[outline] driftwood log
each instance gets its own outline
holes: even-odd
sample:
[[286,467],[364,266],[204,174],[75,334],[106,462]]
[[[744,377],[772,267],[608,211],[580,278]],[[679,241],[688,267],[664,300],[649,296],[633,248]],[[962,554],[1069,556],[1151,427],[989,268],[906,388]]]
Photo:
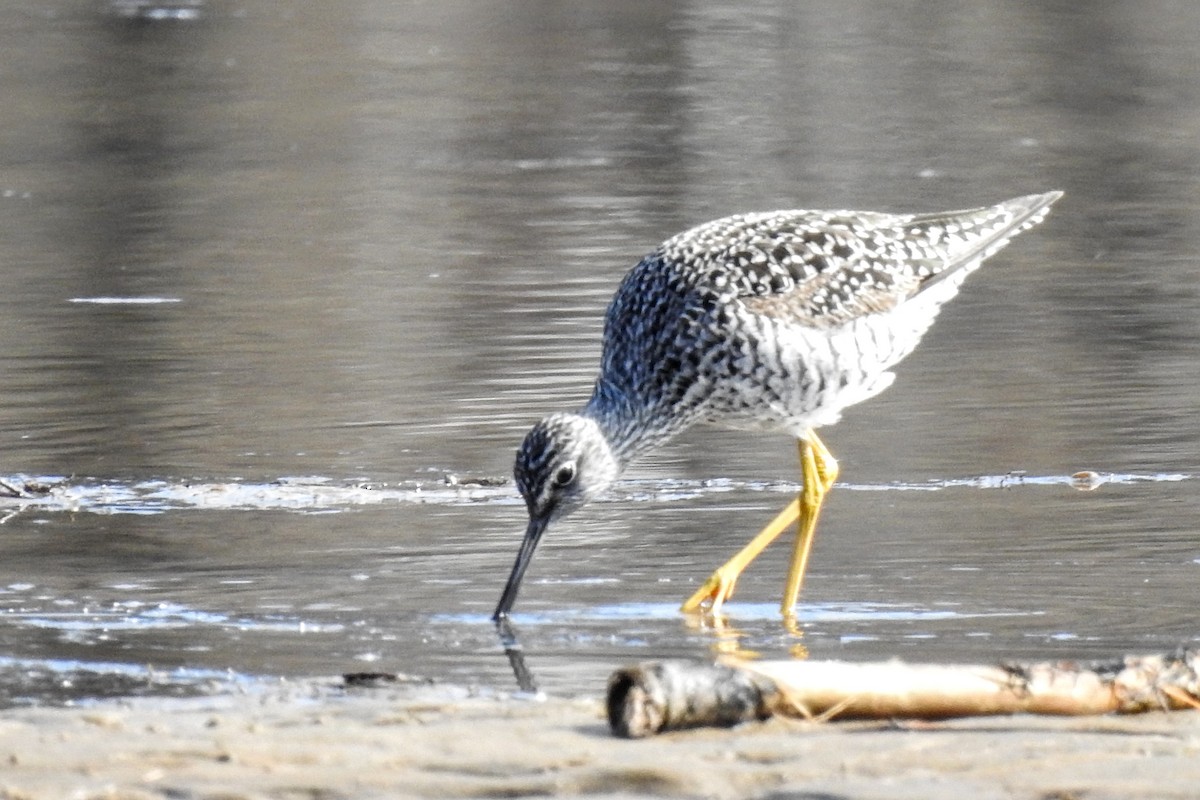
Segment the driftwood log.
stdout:
[[941,719],[963,716],[1025,713],[1059,715],[1126,714],[1155,710],[1200,709],[1200,648],[1171,655],[1130,656],[1111,662],[1010,664],[997,666],[907,664],[899,661],[868,663],[793,661],[697,663],[675,661],[648,663],[617,670],[608,681],[607,708],[610,727],[616,736],[638,738],[669,730],[705,726],[724,726],[781,715],[815,720],[880,718]]

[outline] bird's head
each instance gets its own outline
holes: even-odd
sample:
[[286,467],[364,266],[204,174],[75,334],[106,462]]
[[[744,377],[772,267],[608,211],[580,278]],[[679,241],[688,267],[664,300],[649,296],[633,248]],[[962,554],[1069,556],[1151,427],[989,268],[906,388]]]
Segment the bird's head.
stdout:
[[517,453],[514,471],[516,483],[528,509],[529,523],[514,566],[494,615],[495,620],[507,615],[515,601],[521,580],[542,535],[550,522],[574,512],[610,486],[620,474],[621,468],[605,434],[592,418],[572,413],[558,413],[546,417],[530,430]]
[[517,453],[514,469],[516,484],[525,501],[531,519],[544,518],[549,521],[572,513],[609,487],[621,471],[607,439],[594,419],[577,414],[559,413],[544,418],[529,431]]

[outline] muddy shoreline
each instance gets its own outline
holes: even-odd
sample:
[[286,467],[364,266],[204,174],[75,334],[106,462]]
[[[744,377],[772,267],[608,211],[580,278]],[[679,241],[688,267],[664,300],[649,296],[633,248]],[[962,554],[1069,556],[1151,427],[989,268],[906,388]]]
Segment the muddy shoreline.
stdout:
[[1035,717],[977,718],[937,724],[819,723],[777,719],[721,730],[693,730],[632,742],[610,736],[600,697],[529,699],[424,683],[348,689],[332,678],[284,682],[253,692],[186,699],[110,700],[72,707],[8,709],[0,717],[0,798],[256,798],[513,797],[532,796],[774,798],[1041,798],[1194,797],[1200,781],[1200,712],[1072,719]]

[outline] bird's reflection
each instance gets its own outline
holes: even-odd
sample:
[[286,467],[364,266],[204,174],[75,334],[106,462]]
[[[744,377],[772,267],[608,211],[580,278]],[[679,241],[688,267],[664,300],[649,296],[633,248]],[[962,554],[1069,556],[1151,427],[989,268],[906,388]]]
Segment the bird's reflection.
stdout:
[[[712,638],[710,649],[715,657],[734,657],[749,660],[761,658],[760,652],[745,645],[750,636],[732,624],[728,615],[721,613],[704,612],[684,615],[684,622],[689,631],[708,633]],[[797,659],[806,659],[810,655],[803,641],[803,629],[797,617],[793,614],[786,614],[781,622],[784,635],[791,642],[788,649],[791,656]]]
[[709,648],[715,656],[735,656],[748,659],[754,659],[760,656],[758,652],[745,646],[747,635],[740,629],[734,626],[726,614],[709,612],[685,614],[683,618],[684,625],[690,632],[707,634],[711,639]]
[[515,630],[506,616],[501,616],[495,619],[495,623],[500,642],[508,659],[518,686],[519,691],[535,695],[539,693],[536,679],[526,663],[523,649],[519,641]]
[[[705,634],[709,639],[709,655],[713,658],[734,658],[752,660],[760,658],[761,653],[745,645],[750,636],[732,624],[727,614],[706,612],[682,614],[682,622],[689,632]],[[508,660],[520,692],[535,695],[540,693],[536,678],[526,661],[524,648],[521,644],[516,630],[507,616],[503,615],[494,620],[500,644]],[[807,659],[810,653],[803,641],[803,629],[795,614],[784,615],[781,623],[784,635],[790,642],[788,650],[794,659]]]
[[798,619],[794,613],[790,612],[783,616],[782,624],[784,629],[791,639],[789,650],[790,655],[795,659],[802,660],[808,659],[810,654],[803,640],[804,631]]

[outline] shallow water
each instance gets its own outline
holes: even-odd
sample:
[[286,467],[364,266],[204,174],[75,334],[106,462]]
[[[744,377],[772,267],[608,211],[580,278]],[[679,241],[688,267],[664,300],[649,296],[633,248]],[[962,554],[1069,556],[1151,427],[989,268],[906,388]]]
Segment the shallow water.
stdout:
[[[742,579],[724,631],[695,626],[676,605],[788,499],[799,470],[787,439],[696,429],[639,464],[609,498],[551,530],[535,560],[513,619],[527,663],[547,691],[596,692],[611,667],[632,659],[700,655],[731,645],[779,656],[802,644],[814,657],[980,659],[1077,657],[1169,648],[1196,637],[1200,320],[1195,258],[1200,249],[1200,67],[1194,59],[1200,9],[1033,4],[933,15],[919,5],[881,17],[872,5],[594,3],[549,10],[541,4],[235,3],[6,3],[0,10],[0,95],[7,115],[0,142],[0,244],[6,280],[0,299],[0,475],[50,490],[0,502],[0,693],[11,702],[36,702],[142,688],[162,692],[274,676],[393,670],[507,690],[514,680],[489,616],[517,549],[525,511],[505,479],[523,430],[542,413],[582,402],[593,379],[603,307],[623,272],[657,241],[692,224],[735,211],[793,206],[931,210],[972,206],[1055,187],[1068,192],[1049,217],[973,276],[887,391],[825,432],[845,481],[829,498],[800,612],[802,641],[783,630],[775,611],[785,559],[766,557]],[[1110,479],[1080,492],[1069,476],[1086,469]]]

